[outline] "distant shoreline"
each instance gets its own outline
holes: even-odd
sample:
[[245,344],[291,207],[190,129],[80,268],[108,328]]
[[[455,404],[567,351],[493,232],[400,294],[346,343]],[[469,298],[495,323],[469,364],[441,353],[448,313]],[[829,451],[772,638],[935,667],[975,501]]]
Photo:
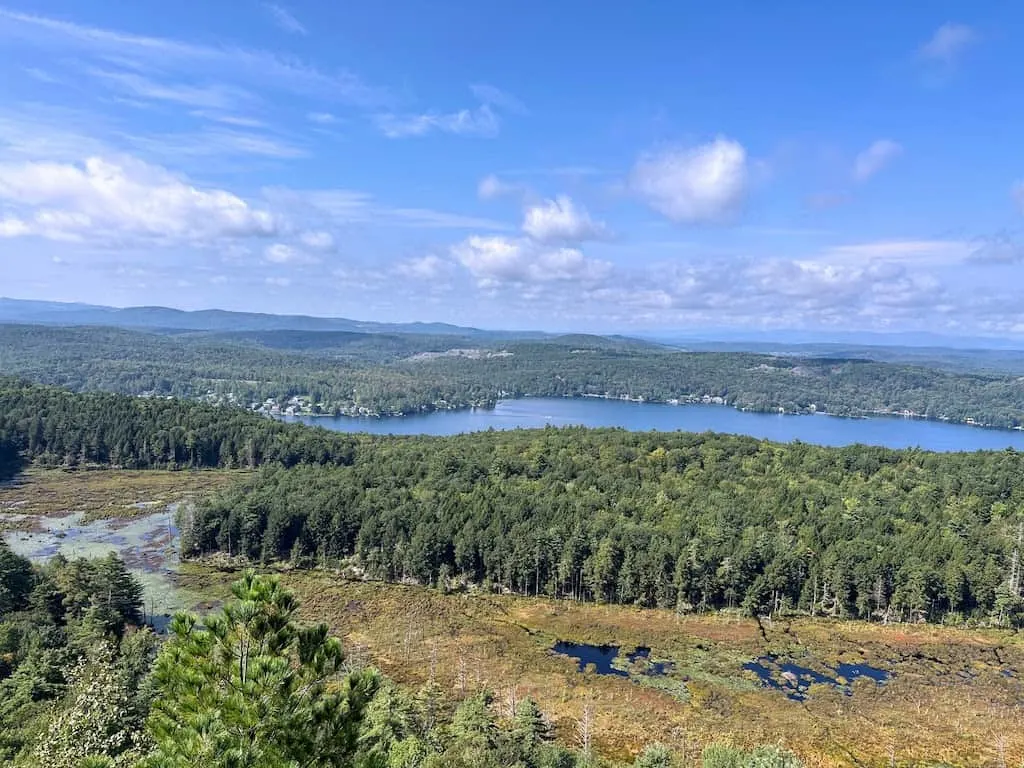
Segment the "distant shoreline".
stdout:
[[646,399],[639,396],[618,396],[584,393],[572,395],[535,395],[531,394],[503,397],[488,405],[462,405],[454,407],[431,408],[411,413],[373,414],[356,415],[325,413],[299,413],[295,414],[262,412],[270,417],[280,419],[321,418],[350,419],[354,421],[383,421],[393,419],[403,420],[412,417],[428,416],[435,413],[481,410],[494,410],[499,402],[546,398],[570,400],[601,400],[631,403],[637,405],[655,405],[674,407],[695,405],[728,408],[744,413],[786,416],[826,416],[831,418],[851,420],[900,419],[954,425],[1001,432],[1024,432],[1024,425],[1012,426],[1001,426],[971,421],[929,416],[909,411],[875,411],[863,414],[844,414],[818,410],[786,410],[781,408],[762,410],[739,406],[726,402],[717,402],[712,398],[697,396],[667,400]]

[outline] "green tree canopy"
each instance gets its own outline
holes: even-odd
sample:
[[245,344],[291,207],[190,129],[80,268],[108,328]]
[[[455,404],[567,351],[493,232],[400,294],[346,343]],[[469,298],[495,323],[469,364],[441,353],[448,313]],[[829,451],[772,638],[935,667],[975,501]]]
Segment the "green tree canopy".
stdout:
[[354,764],[359,730],[365,709],[379,683],[374,672],[346,673],[340,640],[328,637],[326,625],[302,626],[295,619],[297,603],[276,577],[265,577],[249,572],[232,587],[235,600],[201,626],[195,616],[179,613],[171,623],[172,635],[159,654],[154,673],[155,699],[147,727],[156,747],[144,764],[148,768],[196,768],[207,765],[222,768],[344,768]]

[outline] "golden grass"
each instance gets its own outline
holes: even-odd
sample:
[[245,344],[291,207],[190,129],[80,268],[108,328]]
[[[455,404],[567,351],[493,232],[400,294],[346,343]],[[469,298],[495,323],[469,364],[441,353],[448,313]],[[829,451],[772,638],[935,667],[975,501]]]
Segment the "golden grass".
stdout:
[[[1024,755],[1024,730],[1019,728],[1024,691],[1021,679],[1000,675],[1002,669],[1024,670],[1024,644],[1010,633],[803,619],[765,625],[766,641],[754,621],[726,616],[679,616],[672,612],[476,594],[445,595],[420,587],[344,581],[327,573],[291,571],[282,576],[300,598],[305,619],[325,621],[345,641],[350,655],[373,663],[405,686],[419,686],[432,675],[457,695],[487,686],[501,698],[514,688],[518,696],[531,695],[554,720],[560,737],[569,744],[575,740],[576,720],[589,702],[595,714],[598,749],[607,756],[626,760],[650,741],[660,741],[694,757],[709,741],[725,739],[745,746],[778,742],[797,752],[810,766],[967,765],[1018,765]],[[884,667],[896,675],[886,686],[858,680],[852,696],[818,685],[806,702],[789,701],[780,692],[762,688],[741,664],[767,652],[810,655],[820,663],[849,662]],[[672,690],[661,690],[618,677],[578,673],[575,661],[549,652],[557,639],[621,645],[625,652],[640,644],[651,647],[652,657],[676,661],[674,677],[656,681]],[[211,598],[222,598],[235,575],[189,565],[185,580]]]
[[73,511],[84,511],[86,520],[113,517],[128,517],[146,513],[172,502],[181,501],[221,488],[242,474],[237,471],[214,470],[194,471],[168,471],[152,470],[142,471],[98,469],[73,471],[30,467],[10,482],[0,485],[0,511],[30,515],[45,515],[66,514]]

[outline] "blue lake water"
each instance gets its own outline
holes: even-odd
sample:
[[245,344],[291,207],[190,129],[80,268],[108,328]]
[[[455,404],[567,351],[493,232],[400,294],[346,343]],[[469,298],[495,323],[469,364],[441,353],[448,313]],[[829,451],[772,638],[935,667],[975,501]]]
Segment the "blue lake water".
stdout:
[[782,442],[797,440],[817,445],[838,446],[858,443],[896,448],[918,447],[933,451],[1001,450],[1010,447],[1024,451],[1024,431],[1000,430],[907,418],[848,419],[823,415],[788,415],[745,412],[723,406],[654,404],[592,398],[525,398],[499,401],[495,408],[436,412],[398,417],[370,418],[334,417],[283,417],[289,421],[300,421],[338,431],[415,435],[449,435],[479,431],[576,425],[592,427],[619,427],[636,431],[709,431],[745,435]]

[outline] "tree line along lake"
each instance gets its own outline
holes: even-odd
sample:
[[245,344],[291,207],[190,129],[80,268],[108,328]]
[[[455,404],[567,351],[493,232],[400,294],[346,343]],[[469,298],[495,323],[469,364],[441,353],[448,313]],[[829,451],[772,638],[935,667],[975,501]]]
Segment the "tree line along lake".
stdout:
[[493,409],[442,410],[413,415],[375,418],[316,416],[283,416],[283,420],[320,426],[335,431],[381,434],[442,436],[481,431],[557,426],[615,427],[635,431],[665,431],[716,432],[749,436],[780,442],[800,441],[825,446],[860,444],[899,448],[915,447],[940,452],[1013,449],[1024,450],[1024,431],[988,428],[908,417],[845,418],[820,414],[808,415],[775,414],[744,411],[725,406],[692,404],[674,405],[593,398],[525,398],[499,401]]

